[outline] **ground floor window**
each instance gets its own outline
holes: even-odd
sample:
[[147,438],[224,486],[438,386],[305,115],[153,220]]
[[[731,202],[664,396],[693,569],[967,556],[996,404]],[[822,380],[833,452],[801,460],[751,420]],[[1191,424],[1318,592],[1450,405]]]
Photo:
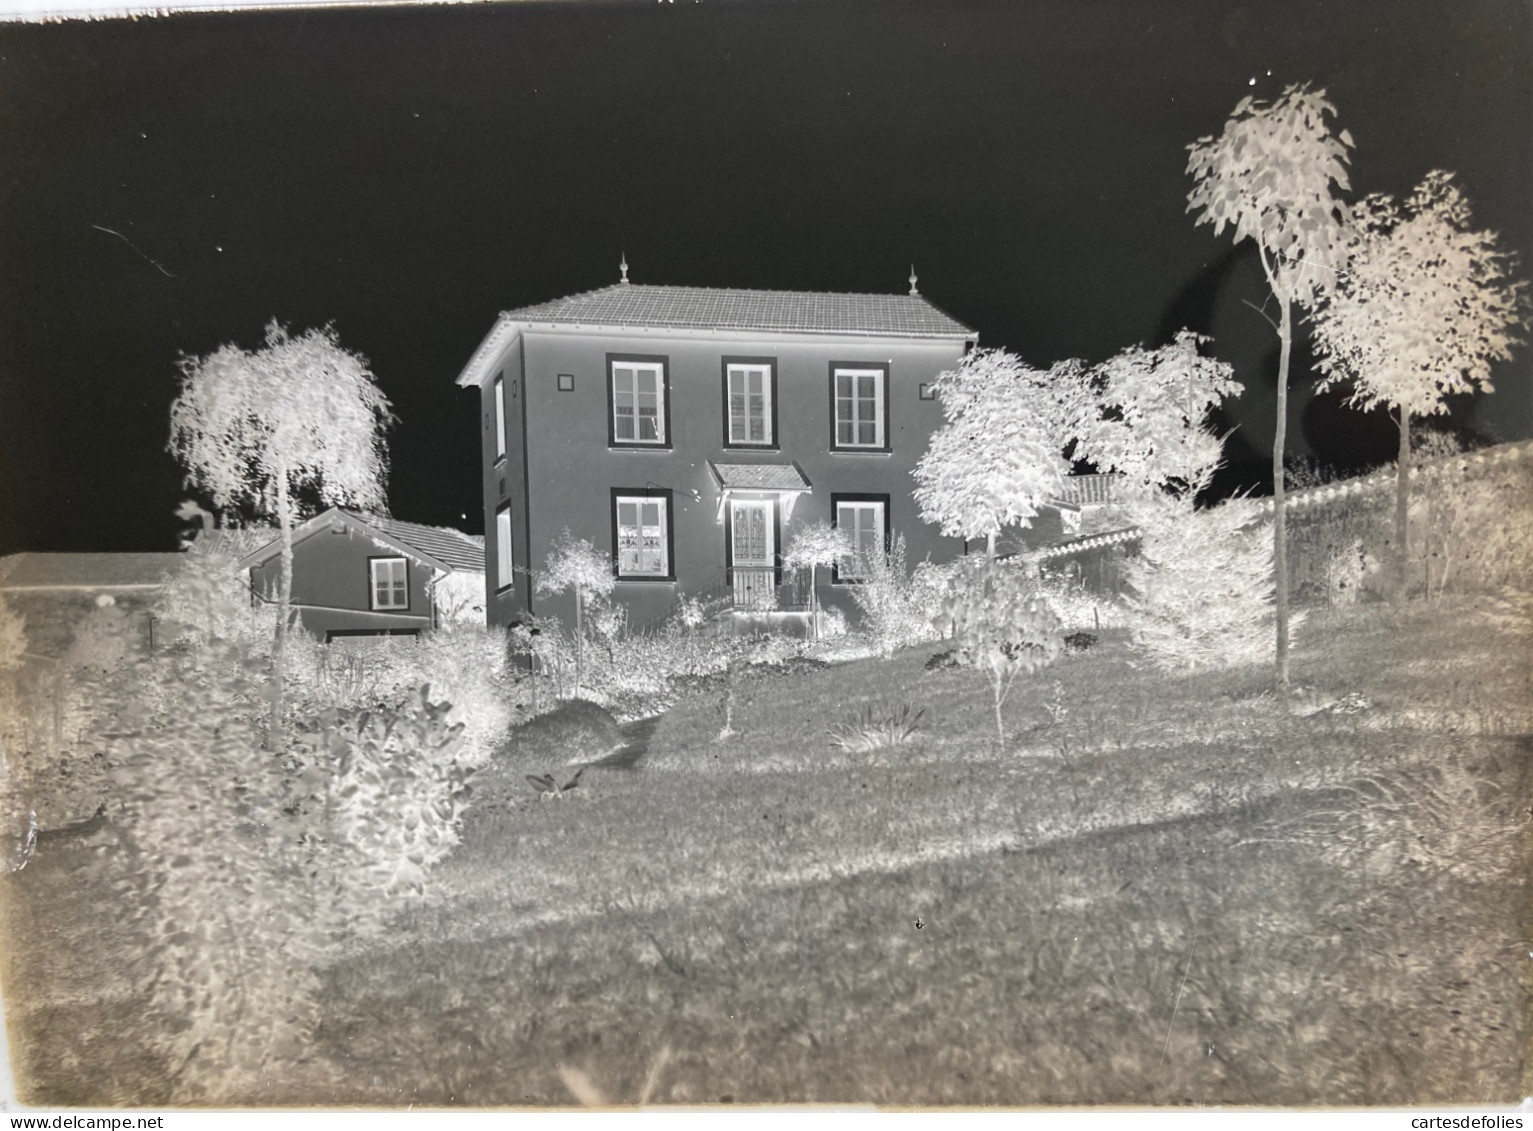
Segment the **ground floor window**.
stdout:
[[832,579],[837,582],[854,582],[867,579],[869,563],[879,559],[888,552],[888,495],[833,495],[834,526],[846,536],[852,551],[837,562]]
[[509,503],[497,509],[495,524],[496,540],[497,590],[508,589],[513,583],[514,578],[513,567],[511,514]]
[[673,579],[672,564],[671,502],[670,491],[632,492],[613,490],[614,544],[618,579]]

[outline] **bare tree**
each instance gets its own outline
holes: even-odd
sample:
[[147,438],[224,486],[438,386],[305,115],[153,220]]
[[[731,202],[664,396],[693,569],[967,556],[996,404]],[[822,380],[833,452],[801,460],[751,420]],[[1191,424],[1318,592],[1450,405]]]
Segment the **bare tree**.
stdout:
[[1511,280],[1512,258],[1498,248],[1496,233],[1470,229],[1470,206],[1448,172],[1434,170],[1403,205],[1387,195],[1369,196],[1356,207],[1350,262],[1315,314],[1315,338],[1323,390],[1347,381],[1353,386],[1349,403],[1365,409],[1381,403],[1395,411],[1399,429],[1395,525],[1398,596],[1404,597],[1409,559],[1409,478],[1412,461],[1411,418],[1447,412],[1447,396],[1492,389],[1491,363],[1511,357],[1515,329],[1525,325],[1525,282]]
[[342,348],[331,325],[293,336],[274,319],[265,328],[265,347],[251,352],[227,343],[204,357],[183,356],[177,361],[182,374],[181,391],[171,408],[169,449],[186,469],[186,485],[204,490],[220,511],[249,508],[277,519],[282,545],[273,658],[274,691],[269,727],[273,745],[280,744],[283,722],[286,634],[289,629],[292,576],[292,530],[298,509],[294,493],[309,491],[323,504],[381,510],[386,506],[387,451],[385,433],[395,418],[364,357]]
[[1046,501],[1061,494],[1071,463],[1062,455],[1071,438],[1070,425],[1080,414],[1079,400],[1084,394],[1081,363],[1072,360],[1059,363],[1047,371],[1036,370],[1005,350],[976,350],[964,358],[958,369],[940,373],[936,383],[946,421],[913,471],[917,484],[914,496],[924,520],[939,526],[944,535],[966,539],[986,538],[988,557],[994,557],[997,534],[1012,522],[1027,525]]
[[1271,105],[1248,97],[1239,102],[1219,137],[1204,137],[1189,147],[1188,172],[1195,181],[1187,202],[1198,224],[1212,223],[1216,237],[1229,225],[1237,243],[1249,238],[1255,243],[1269,288],[1279,307],[1277,320],[1262,312],[1279,337],[1280,347],[1273,460],[1276,609],[1276,678],[1280,687],[1288,684],[1288,585],[1284,459],[1294,307],[1310,309],[1345,257],[1347,238],[1345,207],[1332,188],[1349,189],[1346,165],[1353,139],[1345,129],[1334,135],[1326,119],[1336,114],[1323,91],[1312,91],[1306,86],[1291,86]]

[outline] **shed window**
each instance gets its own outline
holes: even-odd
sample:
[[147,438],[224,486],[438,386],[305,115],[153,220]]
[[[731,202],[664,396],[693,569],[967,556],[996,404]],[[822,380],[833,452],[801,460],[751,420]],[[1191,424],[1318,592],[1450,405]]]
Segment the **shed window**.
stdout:
[[376,558],[370,560],[372,609],[379,611],[409,609],[407,559],[399,558]]

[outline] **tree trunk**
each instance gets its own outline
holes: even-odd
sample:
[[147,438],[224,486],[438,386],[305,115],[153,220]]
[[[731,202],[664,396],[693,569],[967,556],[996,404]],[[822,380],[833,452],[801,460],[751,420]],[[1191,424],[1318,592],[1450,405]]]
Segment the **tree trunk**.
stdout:
[[1285,470],[1284,466],[1292,328],[1291,303],[1282,300],[1279,326],[1280,352],[1277,388],[1275,437],[1272,455],[1274,488],[1274,548],[1276,635],[1276,682],[1279,689],[1289,685],[1288,649],[1289,639],[1289,584],[1287,551]]
[[583,620],[582,616],[583,602],[583,591],[581,586],[577,584],[574,590],[576,606],[575,610],[576,644],[576,663],[574,697],[579,698],[581,694],[583,675]]
[[290,606],[293,556],[290,505],[285,464],[277,469],[277,506],[281,545],[278,597],[278,611],[273,650],[273,683],[268,734],[268,744],[272,750],[281,750],[284,744],[285,677],[286,662],[285,649]]
[[994,715],[997,728],[998,738],[1002,746],[1004,746],[1005,736],[1001,709],[1004,696],[998,683],[993,686],[993,703]]
[[991,531],[987,536],[987,545],[986,554],[987,560],[991,561],[995,560],[996,544],[997,535],[995,531]]
[[1403,404],[1398,410],[1399,444],[1397,468],[1395,534],[1398,557],[1398,569],[1396,595],[1397,601],[1403,603],[1407,598],[1409,587],[1409,571],[1410,563],[1408,514],[1409,492],[1409,479],[1412,460],[1410,445],[1409,413]]

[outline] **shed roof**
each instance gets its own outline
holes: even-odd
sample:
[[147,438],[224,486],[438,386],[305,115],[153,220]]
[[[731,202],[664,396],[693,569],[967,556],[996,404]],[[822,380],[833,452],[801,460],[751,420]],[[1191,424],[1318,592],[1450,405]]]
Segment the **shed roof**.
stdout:
[[184,557],[179,553],[58,553],[22,552],[0,558],[0,589],[9,590],[35,589],[121,589],[157,587],[183,565]]
[[[395,542],[454,570],[481,572],[485,570],[484,544],[482,536],[470,535],[452,528],[431,526],[337,508],[332,508],[310,519],[294,531],[315,524],[331,513],[339,513],[348,520],[370,528]],[[279,551],[277,531],[269,526],[208,532],[197,540],[200,546],[206,538],[208,547],[239,557],[249,564],[253,561],[264,561]]]

